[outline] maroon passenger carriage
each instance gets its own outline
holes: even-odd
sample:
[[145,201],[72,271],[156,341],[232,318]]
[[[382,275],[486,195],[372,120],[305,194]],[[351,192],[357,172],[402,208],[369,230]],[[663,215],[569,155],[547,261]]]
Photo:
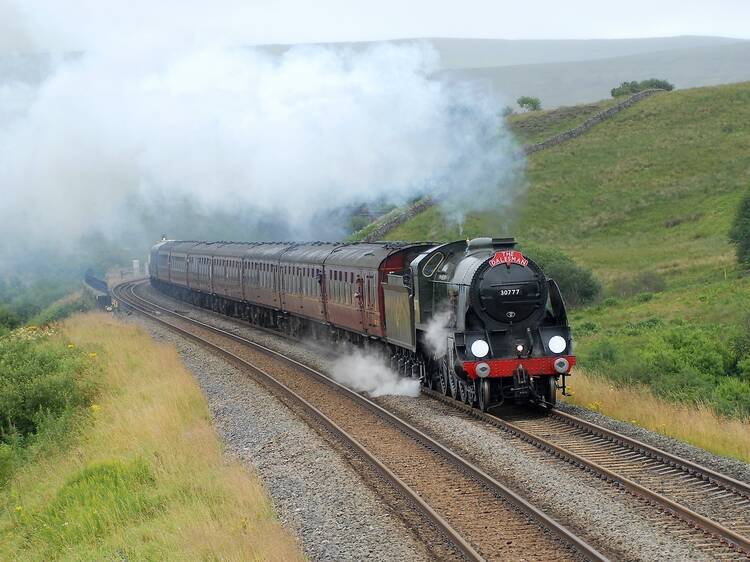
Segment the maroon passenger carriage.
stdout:
[[[546,277],[538,266],[515,249],[513,239],[482,238],[439,245],[420,243],[254,243],[163,241],[151,249],[151,283],[157,288],[180,299],[295,336],[347,342],[382,350],[395,370],[482,409],[507,400],[555,404],[556,387],[565,388],[565,378],[575,363],[564,304],[556,283]],[[428,345],[427,332],[437,332],[444,341],[436,356],[435,345]]]

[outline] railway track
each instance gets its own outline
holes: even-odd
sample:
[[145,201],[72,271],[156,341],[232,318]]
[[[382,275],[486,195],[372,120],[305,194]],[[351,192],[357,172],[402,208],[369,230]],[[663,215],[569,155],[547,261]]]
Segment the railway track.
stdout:
[[606,560],[604,554],[473,464],[395,415],[315,370],[254,342],[147,301],[133,290],[139,282],[120,285],[113,291],[121,303],[230,359],[248,370],[255,379],[294,406],[295,410],[315,419],[331,434],[351,448],[417,509],[429,524],[438,530],[464,558],[471,560]]
[[680,531],[684,539],[715,559],[750,559],[750,486],[746,484],[634,439],[556,409],[546,413],[512,410],[508,413],[484,413],[432,390],[423,388],[423,392],[473,417],[506,431],[532,445],[626,490],[658,509],[688,524],[690,532]]

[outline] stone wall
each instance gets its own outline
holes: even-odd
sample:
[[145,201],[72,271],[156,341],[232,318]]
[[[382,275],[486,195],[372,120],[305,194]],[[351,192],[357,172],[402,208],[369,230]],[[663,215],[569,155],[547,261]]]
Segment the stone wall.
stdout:
[[399,210],[395,213],[387,215],[377,227],[365,237],[364,241],[370,242],[382,239],[384,235],[433,205],[434,203],[431,197],[425,197],[413,203],[407,207]]
[[607,119],[628,108],[645,98],[659,92],[666,91],[661,89],[648,89],[635,94],[627,99],[608,109],[593,116],[577,127],[561,133],[550,138],[540,143],[525,146],[521,151],[527,155],[548,148],[575,138],[581,135],[596,125]]
[[[660,89],[649,89],[635,94],[622,102],[593,116],[577,127],[556,135],[540,143],[524,146],[521,152],[526,155],[552,147],[580,136],[596,125],[610,118],[640,101],[656,93],[664,91]],[[436,201],[429,196],[419,200],[407,207],[380,219],[381,223],[362,240],[369,242],[380,240],[386,234],[412,218],[426,209],[434,205]]]

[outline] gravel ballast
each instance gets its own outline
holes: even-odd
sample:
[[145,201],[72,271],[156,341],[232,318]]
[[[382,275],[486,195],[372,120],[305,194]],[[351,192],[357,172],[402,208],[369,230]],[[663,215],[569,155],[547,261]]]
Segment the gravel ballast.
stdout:
[[351,466],[312,429],[245,373],[207,351],[154,322],[132,315],[130,319],[144,326],[156,340],[175,345],[186,366],[196,377],[207,399],[214,424],[225,446],[226,454],[239,459],[260,476],[283,523],[295,532],[306,556],[313,560],[426,560],[430,558],[425,549],[361,479]]

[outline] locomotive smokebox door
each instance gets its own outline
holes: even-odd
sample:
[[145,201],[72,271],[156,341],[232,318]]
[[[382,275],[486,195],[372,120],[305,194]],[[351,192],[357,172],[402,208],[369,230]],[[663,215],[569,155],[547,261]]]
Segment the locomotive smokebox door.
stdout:
[[[493,258],[479,267],[474,276],[471,289],[471,303],[480,315],[484,316],[486,321],[508,324],[517,324],[529,321],[537,321],[544,313],[544,304],[547,299],[548,288],[543,274],[536,264],[525,259],[521,262],[508,262],[496,263]],[[511,252],[522,257],[520,252]]]

